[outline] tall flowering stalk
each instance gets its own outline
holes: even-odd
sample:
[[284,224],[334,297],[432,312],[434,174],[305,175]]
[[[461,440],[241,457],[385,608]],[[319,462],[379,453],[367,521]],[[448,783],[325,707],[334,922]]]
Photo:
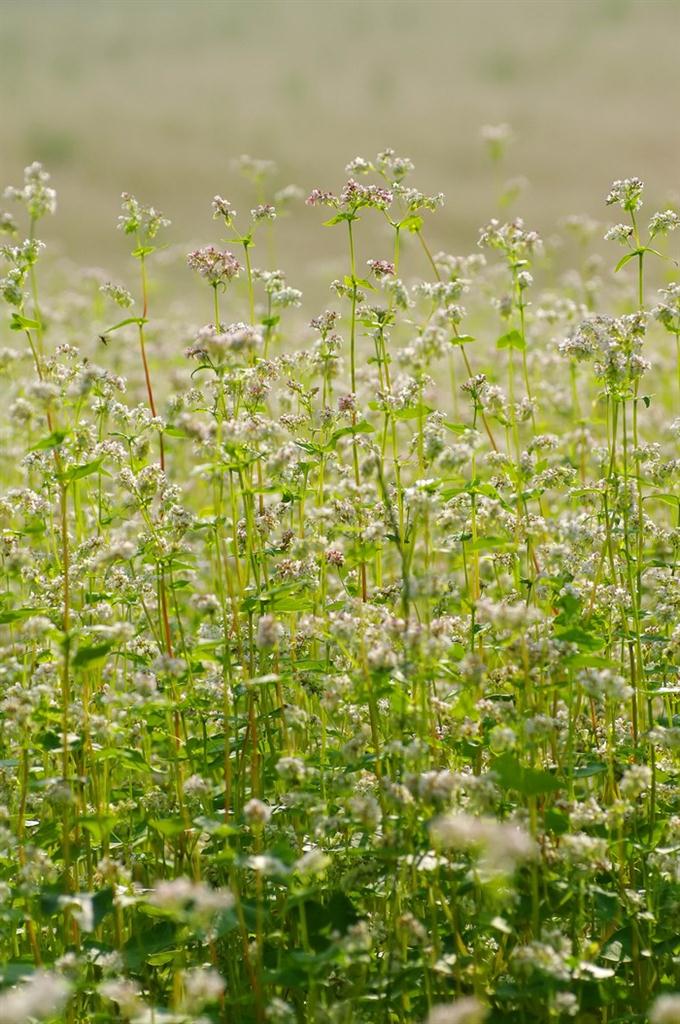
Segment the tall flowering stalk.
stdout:
[[[326,227],[343,223],[347,224],[350,272],[342,281],[335,281],[333,287],[339,296],[348,298],[351,304],[349,321],[350,347],[350,393],[347,400],[351,408],[352,424],[355,429],[358,424],[355,405],[357,389],[357,304],[364,299],[363,292],[359,289],[372,288],[370,282],[357,276],[357,263],[353,225],[359,220],[360,211],[367,208],[386,211],[392,203],[393,195],[390,190],[376,185],[361,185],[350,177],[339,197],[316,188],[308,195],[307,204],[313,206],[320,204],[328,206],[339,211],[325,223]],[[362,557],[359,565],[362,598],[366,602],[368,595],[367,571],[365,562]],[[360,488],[358,447],[354,442],[352,449],[355,485]]]
[[[36,266],[43,244],[35,238],[36,225],[43,216],[56,212],[56,191],[48,185],[51,176],[36,162],[25,168],[23,188],[8,187],[4,195],[25,205],[29,220],[29,237],[22,245],[4,248],[3,255],[13,265],[3,287],[4,296],[15,310],[12,314],[12,329],[24,332],[30,348],[37,376],[41,383],[45,383],[45,367],[44,324],[39,304]],[[65,471],[60,452],[61,445],[68,431],[57,429],[49,397],[44,411],[49,435],[39,444],[53,453],[59,497],[58,547],[60,552],[62,584],[61,605],[62,651],[61,696],[61,773],[64,786],[71,786],[70,730],[71,698],[71,581],[68,491],[71,479]],[[71,819],[67,811],[62,828],[62,841],[67,885],[74,886],[75,882],[71,875]],[[26,277],[30,283],[33,318],[24,316],[26,296],[24,289]],[[36,940],[32,939],[36,961],[40,962]],[[23,811],[20,828],[23,833]]]
[[[170,226],[170,221],[153,207],[140,204],[136,198],[128,193],[122,193],[122,212],[119,218],[118,226],[125,234],[134,237],[136,245],[132,252],[133,257],[139,260],[142,298],[142,315],[134,320],[138,327],[140,351],[150,412],[153,418],[157,420],[157,411],[147,356],[145,338],[145,325],[148,321],[148,282],[146,264],[147,257],[157,250],[153,243],[160,229]],[[159,429],[160,463],[161,469],[165,472],[165,455],[162,429]]]

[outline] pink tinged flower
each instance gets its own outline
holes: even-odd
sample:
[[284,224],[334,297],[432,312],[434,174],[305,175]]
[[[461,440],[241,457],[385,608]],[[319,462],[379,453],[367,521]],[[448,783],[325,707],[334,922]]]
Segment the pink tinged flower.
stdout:
[[305,201],[307,205],[313,206],[318,205],[335,205],[336,199],[333,193],[316,188],[314,188]]
[[395,275],[395,267],[393,263],[389,261],[381,259],[372,259],[367,261],[370,270],[377,279]]
[[198,272],[202,277],[206,278],[211,285],[215,286],[221,283],[226,283],[239,274],[241,268],[238,261],[231,252],[219,250],[213,246],[207,246],[189,253],[187,257],[187,262],[190,267]]

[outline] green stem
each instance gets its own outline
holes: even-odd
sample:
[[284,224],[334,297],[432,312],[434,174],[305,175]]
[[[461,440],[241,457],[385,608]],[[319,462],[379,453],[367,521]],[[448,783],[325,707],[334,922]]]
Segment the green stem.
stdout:
[[249,319],[250,324],[254,326],[255,320],[255,308],[254,291],[251,262],[249,253],[250,243],[245,240],[243,244],[244,250],[244,256],[246,265],[248,289]]

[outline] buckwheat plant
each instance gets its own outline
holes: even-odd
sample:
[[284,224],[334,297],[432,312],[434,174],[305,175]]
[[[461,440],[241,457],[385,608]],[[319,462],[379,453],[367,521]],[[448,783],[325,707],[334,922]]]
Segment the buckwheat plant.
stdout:
[[[138,262],[137,285],[92,270],[69,276],[36,237],[40,221],[57,206],[47,171],[35,163],[6,195],[17,209],[0,213],[2,272],[0,536],[0,1020],[204,1024],[425,1024],[582,1022],[664,1024],[680,1020],[680,706],[679,488],[680,286],[673,281],[675,210],[657,212],[640,232],[641,180],[615,181],[606,200],[629,218],[606,233],[628,249],[615,268],[599,253],[596,222],[568,215],[559,222],[571,244],[545,243],[519,219],[490,219],[473,253],[438,251],[430,242],[444,197],[418,189],[413,161],[390,150],[350,161],[339,189],[281,187],[275,165],[247,157],[236,165],[255,192],[243,215],[219,194],[182,271],[200,277],[198,307],[181,312],[156,254],[166,218],[125,193],[120,224]],[[280,215],[312,218],[328,208],[316,255],[337,266],[324,297],[289,284],[285,248],[273,262]],[[510,133],[504,125],[483,135],[496,165]],[[617,272],[635,263],[634,285]]]

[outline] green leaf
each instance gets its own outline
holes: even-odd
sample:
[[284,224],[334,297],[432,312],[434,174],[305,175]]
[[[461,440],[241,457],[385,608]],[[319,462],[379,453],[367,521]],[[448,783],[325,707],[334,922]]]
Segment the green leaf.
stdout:
[[346,212],[342,212],[335,215],[329,219],[323,222],[323,226],[332,226],[347,221],[352,221],[357,218],[353,215]]
[[84,478],[97,472],[100,468],[104,460],[105,456],[101,456],[91,462],[69,468],[65,473],[61,474],[59,478],[61,482],[67,485],[74,481]]
[[117,820],[115,816],[111,815],[90,815],[78,818],[78,824],[85,828],[93,837],[96,843],[101,843],[111,831],[115,825]]
[[296,439],[295,444],[302,450],[311,455],[314,455],[318,457],[324,454],[324,448],[311,442],[300,439]]
[[36,738],[39,745],[45,750],[51,751],[59,749],[62,744],[62,739],[58,733],[53,730],[46,730],[39,733]]
[[532,796],[554,792],[563,788],[564,782],[549,772],[543,770],[523,767],[513,754],[507,753],[493,759],[491,769],[499,778],[502,787],[506,789],[512,789],[526,796]]
[[553,808],[548,808],[544,815],[545,826],[546,830],[555,834],[559,835],[563,834],[569,830],[569,821],[568,817],[564,812],[558,811]]
[[19,608],[0,612],[0,625],[10,624],[30,617],[42,613],[46,609],[36,608]]
[[93,895],[91,900],[94,913],[94,927],[97,928],[101,922],[113,909],[114,890],[111,886],[100,890]]
[[367,421],[363,420],[354,425],[339,429],[334,432],[329,439],[327,447],[329,451],[334,448],[338,440],[345,436],[371,433],[375,431],[375,427]]
[[400,229],[405,229],[413,233],[417,233],[422,228],[423,222],[423,218],[415,214],[412,214],[403,219],[398,225]]
[[337,890],[328,894],[327,900],[323,903],[315,899],[303,899],[299,902],[304,908],[310,945],[318,951],[328,948],[330,934],[334,932],[340,935],[345,935],[351,927],[357,923],[359,916],[352,902],[344,892]]
[[481,537],[469,545],[470,551],[481,551],[489,549],[494,549],[507,548],[512,546],[514,542],[506,537],[491,536]]
[[566,629],[555,631],[555,639],[576,644],[580,647],[587,650],[594,651],[602,648],[605,643],[604,639],[577,626],[573,626]]
[[345,274],[343,281],[346,287],[350,288],[361,287],[372,291],[376,290],[373,284],[369,281],[363,278],[353,277]]
[[63,442],[67,435],[67,431],[56,430],[46,437],[42,439],[35,445],[29,449],[30,452],[42,450],[50,450],[59,447]]
[[274,599],[271,606],[275,610],[281,612],[295,612],[312,611],[314,606],[314,598],[309,593],[301,592],[296,595],[290,594]]
[[104,643],[79,648],[74,657],[72,663],[75,668],[79,668],[90,667],[96,662],[104,660],[113,647],[113,641],[108,641]]
[[131,748],[107,747],[96,751],[94,756],[96,761],[109,760],[114,760],[119,763],[119,766],[146,773],[150,768],[143,756],[140,752]]
[[24,316],[16,312],[11,315],[10,329],[15,331],[26,330],[36,330],[40,329],[40,323],[36,320],[24,317]]
[[589,778],[603,773],[607,771],[607,765],[600,762],[592,762],[588,764],[576,767],[573,772],[574,778]]
[[584,668],[588,667],[595,668],[607,668],[612,669],[615,667],[610,659],[594,654],[578,653],[576,654],[567,656],[564,660],[566,664],[573,668]]
[[167,838],[172,838],[182,833],[186,830],[186,826],[182,821],[175,818],[164,818],[162,819],[150,819],[148,823],[151,827]]
[[626,254],[620,259],[615,268],[615,273],[619,272],[628,263],[637,256],[641,255],[645,251],[644,247],[630,252]]
[[581,613],[582,600],[570,591],[565,591],[555,603],[561,610],[554,620],[555,623],[561,626],[566,626],[571,624]]
[[520,351],[524,351],[526,347],[525,341],[521,334],[518,330],[514,329],[498,338],[496,345],[497,349],[501,350],[510,348]]
[[432,407],[423,403],[416,406],[398,410],[392,413],[393,418],[400,421],[406,421],[416,419],[424,418],[434,411]]
[[148,957],[167,949],[174,947],[176,934],[176,926],[168,918],[160,921],[155,922],[151,928],[143,929],[138,926],[134,929],[122,949],[123,956],[129,969],[134,971],[138,970]]
[[224,822],[202,816],[198,816],[193,820],[193,824],[202,831],[208,834],[223,838],[226,837],[239,834],[239,828]]
[[28,979],[35,970],[33,959],[23,959],[6,962],[4,962],[1,970],[0,979],[4,987]]
[[660,501],[671,506],[676,507],[680,504],[680,498],[674,494],[662,493],[656,493],[643,496],[643,501],[656,500]]
[[456,346],[459,345],[463,345],[472,343],[476,341],[476,337],[466,334],[461,335],[454,335],[450,340],[452,345]]
[[148,319],[143,317],[129,317],[117,323],[111,327],[100,333],[104,336],[111,333],[112,333],[125,326],[132,324],[140,326],[148,322]]
[[184,949],[180,948],[176,949],[173,949],[151,955],[146,958],[146,962],[151,966],[164,966],[171,963],[185,953]]

